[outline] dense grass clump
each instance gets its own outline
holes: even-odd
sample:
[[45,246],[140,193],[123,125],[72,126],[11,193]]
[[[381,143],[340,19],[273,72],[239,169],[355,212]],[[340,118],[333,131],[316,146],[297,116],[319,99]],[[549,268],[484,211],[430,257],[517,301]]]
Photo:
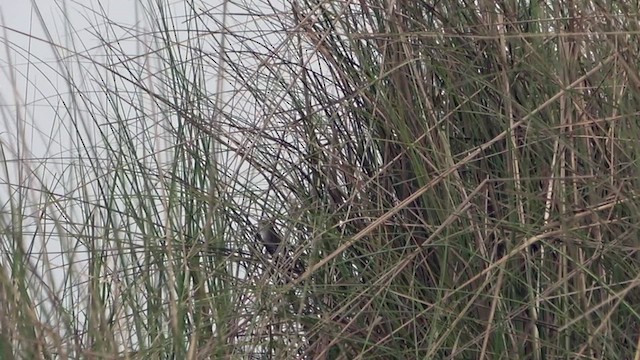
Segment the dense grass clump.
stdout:
[[[2,111],[6,131],[0,138],[2,169],[0,252],[0,359],[132,358],[136,359],[640,359],[640,263],[639,259],[640,99],[638,8],[625,2],[451,1],[332,1],[298,0],[286,3],[225,3],[214,9],[187,1],[175,7],[157,1],[136,5],[136,26],[110,21],[106,12],[81,8],[89,27],[74,23],[64,7],[69,37],[59,43],[48,30],[47,17],[34,4],[34,24],[46,29],[44,38],[5,27],[6,71],[16,102]],[[268,218],[284,241],[287,254],[271,255],[256,241],[257,223]],[[55,60],[42,62],[12,40],[22,37],[51,47]],[[55,84],[56,97],[37,96],[41,84]],[[305,270],[296,275],[284,258],[294,258]],[[45,121],[38,114],[43,104],[54,114]]]

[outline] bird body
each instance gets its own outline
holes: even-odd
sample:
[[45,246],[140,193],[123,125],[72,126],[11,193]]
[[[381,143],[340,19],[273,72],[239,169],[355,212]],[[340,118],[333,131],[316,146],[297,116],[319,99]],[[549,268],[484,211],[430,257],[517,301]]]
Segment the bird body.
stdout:
[[281,242],[280,237],[276,233],[272,226],[269,224],[261,224],[259,231],[259,235],[261,239],[260,239],[267,252],[273,256],[278,252]]
[[261,242],[265,249],[276,262],[281,257],[286,265],[292,269],[295,273],[300,274],[304,272],[304,267],[299,259],[293,261],[282,243],[282,239],[277,233],[273,225],[273,221],[263,221],[265,220],[259,222],[258,227],[258,240]]

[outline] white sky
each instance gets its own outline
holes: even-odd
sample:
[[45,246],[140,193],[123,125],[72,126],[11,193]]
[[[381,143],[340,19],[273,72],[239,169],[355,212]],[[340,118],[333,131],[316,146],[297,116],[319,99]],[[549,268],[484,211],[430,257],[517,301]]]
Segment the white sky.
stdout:
[[[73,81],[90,104],[95,103],[99,111],[109,108],[99,80],[110,78],[105,70],[94,66],[89,58],[105,63],[109,60],[105,55],[104,43],[98,36],[109,41],[115,48],[109,56],[120,54],[128,58],[128,68],[132,68],[130,58],[148,53],[153,44],[152,35],[147,39],[138,34],[148,33],[148,13],[134,0],[88,1],[44,1],[0,0],[0,80],[0,162],[6,163],[6,167],[0,166],[0,225],[5,229],[9,228],[11,208],[16,206],[16,192],[22,192],[30,204],[43,204],[47,203],[42,184],[62,198],[84,186],[85,177],[73,168],[82,169],[76,154],[81,140],[88,142],[97,158],[101,147],[95,121],[87,116],[87,121],[80,124],[69,121],[71,116],[77,119],[89,114],[69,114],[65,108],[76,95],[71,93],[66,74],[72,74]],[[66,221],[62,214],[74,214],[73,201],[66,204],[49,204],[46,211],[42,208],[23,206],[33,222],[21,225],[25,233],[34,232],[36,224],[40,226],[38,238],[25,235],[25,247],[33,254],[31,267],[41,274],[49,289],[42,291],[42,304],[47,304],[48,290],[60,295],[68,288],[65,270],[71,261],[77,264],[76,274],[87,274],[83,247],[71,239],[67,241],[56,236],[56,228],[43,229],[42,213]],[[145,144],[152,151],[162,152],[170,146],[163,143],[159,128],[150,128],[147,134],[153,145]],[[177,28],[185,24],[183,1],[173,1],[172,17]],[[2,254],[4,247],[0,247],[0,266],[7,266],[6,254]],[[215,91],[216,73],[212,69],[210,90]],[[241,97],[236,97],[228,106],[236,106]],[[150,59],[140,56],[140,66]],[[206,9],[216,8],[210,5],[200,5]],[[156,1],[148,1],[144,6],[150,6]],[[122,94],[126,95],[126,86],[122,86]],[[126,109],[120,109],[123,114],[131,113]],[[90,107],[83,103],[82,109]]]
[[[86,168],[89,164],[79,164],[77,155],[81,140],[87,142],[97,158],[104,149],[96,130],[96,122],[85,112],[69,114],[66,108],[73,99],[77,99],[66,79],[70,76],[88,103],[76,107],[82,111],[93,106],[97,110],[109,109],[100,79],[111,79],[106,70],[96,66],[94,62],[106,63],[121,55],[128,62],[127,69],[159,66],[152,57],[145,57],[155,45],[153,36],[143,37],[149,30],[149,13],[135,0],[87,1],[23,0],[0,0],[0,92],[0,151],[4,151],[6,170],[0,165],[0,222],[7,223],[16,192],[20,192],[32,203],[46,208],[23,206],[33,222],[21,225],[25,233],[34,232],[36,224],[40,226],[37,237],[25,236],[25,246],[33,254],[31,267],[39,272],[49,288],[42,291],[42,303],[46,304],[48,290],[60,295],[68,288],[65,270],[71,261],[76,264],[76,274],[86,274],[85,249],[73,239],[59,238],[52,222],[43,230],[43,213],[72,227],[63,215],[74,215],[75,202],[48,204],[43,187],[56,193],[56,199],[71,198],[80,188],[92,186],[82,183],[95,175],[85,177],[78,169]],[[263,33],[257,37],[253,31],[261,26],[254,17],[238,15],[264,8],[264,13],[275,12],[265,3],[250,4],[254,9],[227,9],[228,13],[237,14],[227,18],[227,28],[239,34],[246,34],[246,43],[229,38],[230,46],[246,50],[259,48],[261,53],[275,51]],[[268,109],[257,109],[247,96],[237,92],[232,95],[222,97],[221,107],[239,119],[263,119]],[[148,137],[140,141],[152,151],[161,153],[172,145],[163,144],[161,130],[156,127],[145,131]],[[172,1],[172,17],[177,34],[187,34],[179,28],[186,24],[184,1]],[[201,49],[216,57],[217,36],[208,34]],[[218,80],[217,69],[210,69],[207,80],[208,92],[215,93]],[[223,12],[219,5],[202,5],[213,1],[200,1],[199,9],[211,9],[210,14]],[[228,68],[226,90],[238,87]],[[251,56],[228,61],[242,61],[243,65],[251,67]],[[0,245],[0,266],[6,266],[6,258]],[[109,54],[104,47],[105,39],[114,47]],[[210,20],[207,25],[214,31],[219,26]],[[125,99],[127,92],[126,85],[119,85]],[[84,116],[87,121],[80,123],[70,121]],[[136,115],[126,109],[120,109],[120,113]],[[156,1],[141,2],[146,6],[152,6]],[[240,55],[229,51],[228,57]],[[274,39],[273,44],[278,44],[282,39]],[[277,109],[279,104],[268,104]],[[133,126],[143,126],[132,121]],[[156,119],[148,119],[152,125]]]

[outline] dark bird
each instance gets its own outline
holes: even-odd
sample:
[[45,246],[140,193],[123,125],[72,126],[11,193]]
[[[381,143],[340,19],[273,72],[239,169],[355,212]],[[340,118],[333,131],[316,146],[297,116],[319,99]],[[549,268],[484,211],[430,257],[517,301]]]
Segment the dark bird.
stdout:
[[284,260],[285,266],[290,267],[298,276],[304,272],[304,267],[299,259],[294,262],[288,254],[280,236],[275,230],[273,225],[273,221],[269,221],[261,220],[258,225],[258,230],[257,239],[261,242],[265,249],[276,262],[281,259]]
[[263,245],[268,253],[273,256],[278,252],[281,243],[281,239],[279,235],[275,231],[272,223],[268,221],[260,221],[259,226],[258,236]]

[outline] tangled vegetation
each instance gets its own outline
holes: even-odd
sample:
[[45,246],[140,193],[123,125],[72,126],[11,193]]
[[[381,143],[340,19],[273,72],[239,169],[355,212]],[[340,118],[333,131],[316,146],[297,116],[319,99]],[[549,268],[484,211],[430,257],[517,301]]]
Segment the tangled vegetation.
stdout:
[[[224,3],[214,8],[188,0],[171,6],[159,0],[136,4],[137,26],[115,23],[101,10],[81,8],[93,26],[79,29],[69,19],[66,43],[3,27],[6,59],[24,58],[31,72],[8,59],[4,65],[16,97],[12,106],[2,107],[7,136],[0,136],[0,154],[3,160],[0,223],[0,359],[536,359],[640,359],[640,239],[639,156],[640,58],[638,3],[618,1],[389,1],[294,0],[284,3]],[[259,220],[271,221],[301,271],[291,272],[273,249],[266,253],[255,239]],[[21,36],[50,47],[56,58],[44,63],[11,41]],[[39,82],[56,84],[57,95],[37,102],[36,69],[55,69],[55,75]],[[43,158],[33,155],[42,143],[62,149]],[[35,22],[46,29],[46,16],[34,5]],[[52,118],[37,117],[43,103],[53,112]],[[91,35],[92,44],[79,41],[80,33]]]

